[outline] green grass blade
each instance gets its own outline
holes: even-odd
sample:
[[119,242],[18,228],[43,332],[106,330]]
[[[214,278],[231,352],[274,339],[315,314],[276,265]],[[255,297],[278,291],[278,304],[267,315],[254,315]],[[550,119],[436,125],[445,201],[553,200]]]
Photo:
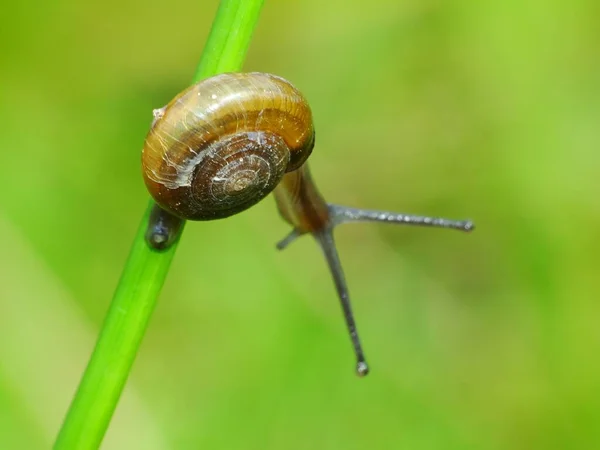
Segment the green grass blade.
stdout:
[[[155,251],[146,245],[145,234],[153,202],[150,202],[136,235],[128,258],[103,325],[95,348],[55,443],[54,449],[92,449],[99,448],[119,399],[166,277],[177,246],[177,242],[164,252]],[[193,81],[196,81],[225,71],[236,71],[241,68],[264,0],[222,0]]]
[[209,76],[223,72],[238,71],[242,67],[260,11],[264,0],[222,0],[217,13],[216,18],[206,43],[204,51],[195,74],[194,81],[198,81]]

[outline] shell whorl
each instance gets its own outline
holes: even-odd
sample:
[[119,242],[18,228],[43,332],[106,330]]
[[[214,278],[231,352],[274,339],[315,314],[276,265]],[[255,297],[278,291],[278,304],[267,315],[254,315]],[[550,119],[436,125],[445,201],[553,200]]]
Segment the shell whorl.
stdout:
[[182,218],[193,220],[206,220],[223,218],[239,212],[257,203],[275,188],[285,173],[299,168],[309,155],[314,144],[314,133],[311,111],[304,97],[287,81],[274,75],[262,73],[232,73],[218,75],[195,84],[180,94],[165,107],[155,113],[155,120],[146,139],[142,155],[142,164],[144,179],[150,193],[161,207]]

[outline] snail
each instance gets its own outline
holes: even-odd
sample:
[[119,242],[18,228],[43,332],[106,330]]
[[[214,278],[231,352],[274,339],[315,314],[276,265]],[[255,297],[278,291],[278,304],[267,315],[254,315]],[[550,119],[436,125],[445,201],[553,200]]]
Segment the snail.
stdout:
[[350,302],[349,293],[333,236],[334,227],[343,223],[365,221],[427,226],[469,231],[475,229],[472,222],[403,214],[384,211],[358,209],[327,203],[317,189],[306,162],[314,147],[315,135],[311,111],[305,98],[289,81],[272,74],[255,72],[221,74],[201,81],[179,94],[166,106],[154,111],[154,119],[142,152],[142,168],[145,184],[157,205],[152,210],[146,235],[147,244],[158,250],[168,248],[178,237],[185,220],[211,220],[225,218],[249,208],[273,192],[280,215],[293,229],[276,247],[281,250],[302,235],[311,234],[321,248],[334,281],[356,358],[356,373],[363,377],[369,371],[359,337]]

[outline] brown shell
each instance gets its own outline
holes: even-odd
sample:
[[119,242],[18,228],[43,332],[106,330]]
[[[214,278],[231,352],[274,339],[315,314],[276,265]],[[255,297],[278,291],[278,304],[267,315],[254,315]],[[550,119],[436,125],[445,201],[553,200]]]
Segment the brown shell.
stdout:
[[304,97],[287,81],[277,76],[264,73],[231,73],[218,75],[195,84],[172,100],[165,108],[155,111],[155,120],[145,142],[142,154],[142,166],[145,183],[154,200],[163,208],[182,218],[192,220],[206,220],[223,218],[239,212],[257,203],[275,188],[285,173],[301,166],[310,154],[314,145],[314,131],[311,111]]

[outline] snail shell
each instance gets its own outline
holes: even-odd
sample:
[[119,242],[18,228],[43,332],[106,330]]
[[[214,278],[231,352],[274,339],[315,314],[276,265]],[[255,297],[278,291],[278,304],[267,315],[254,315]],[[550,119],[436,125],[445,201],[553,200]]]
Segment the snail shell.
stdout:
[[285,173],[298,169],[310,154],[314,145],[314,130],[310,108],[301,93],[287,81],[275,75],[254,72],[221,74],[201,81],[178,95],[165,107],[155,112],[155,119],[145,142],[142,154],[142,166],[145,183],[154,200],[163,208],[180,218],[192,220],[209,220],[227,217],[247,209],[268,195],[277,185]]

